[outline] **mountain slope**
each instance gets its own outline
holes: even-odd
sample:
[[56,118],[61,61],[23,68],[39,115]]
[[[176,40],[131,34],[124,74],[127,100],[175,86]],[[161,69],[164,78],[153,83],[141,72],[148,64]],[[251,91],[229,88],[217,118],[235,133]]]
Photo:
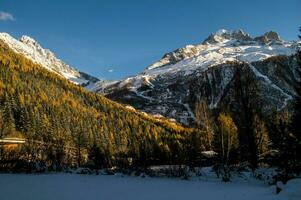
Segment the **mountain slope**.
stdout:
[[6,159],[22,158],[27,161],[42,162],[48,165],[73,166],[76,159],[79,166],[82,161],[87,160],[87,156],[92,147],[96,146],[102,154],[102,164],[108,166],[115,164],[121,156],[132,157],[135,162],[146,160],[141,157],[146,151],[150,157],[148,162],[152,163],[152,159],[168,162],[173,159],[172,156],[166,157],[166,155],[181,155],[183,150],[182,143],[191,131],[175,123],[171,123],[163,119],[158,120],[142,113],[126,108],[99,95],[87,91],[82,87],[75,85],[58,75],[32,62],[21,54],[17,54],[4,43],[0,41],[0,138],[11,136],[26,138],[26,144],[16,152],[10,154],[10,149],[5,155],[1,145],[0,158],[1,162]]
[[0,33],[0,39],[11,48],[14,52],[21,54],[35,63],[39,64],[45,68],[62,76],[76,84],[85,86],[91,84],[98,81],[98,79],[86,74],[79,71],[66,64],[55,56],[54,53],[47,49],[43,49],[39,43],[33,39],[28,36],[22,36],[19,41],[6,33]]
[[[141,73],[136,76],[125,79],[118,82],[106,83],[105,85],[99,84],[95,91],[105,94],[108,97],[119,102],[131,105],[138,109],[153,114],[160,114],[169,118],[175,118],[176,120],[185,124],[191,124],[195,122],[194,110],[196,102],[204,99],[212,109],[219,109],[221,105],[228,105],[232,110],[235,105],[235,93],[231,92],[236,88],[235,80],[250,76],[254,81],[258,89],[260,94],[257,100],[261,102],[263,111],[267,111],[266,114],[275,110],[280,110],[286,107],[288,103],[292,100],[295,94],[293,87],[299,77],[296,72],[296,62],[295,53],[300,43],[283,41],[276,32],[268,32],[261,36],[253,38],[248,34],[240,30],[236,31],[231,31],[221,30],[216,33],[209,36],[202,44],[196,45],[189,45],[166,54],[158,61],[152,64]],[[240,76],[237,76],[237,70],[243,70]]]

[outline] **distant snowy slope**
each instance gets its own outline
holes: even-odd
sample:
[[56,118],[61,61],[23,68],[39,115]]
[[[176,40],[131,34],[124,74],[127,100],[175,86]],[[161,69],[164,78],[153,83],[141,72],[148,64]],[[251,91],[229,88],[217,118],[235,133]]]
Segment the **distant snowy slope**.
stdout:
[[49,70],[54,72],[71,81],[76,84],[85,86],[91,84],[99,80],[96,78],[88,75],[81,72],[66,64],[55,56],[54,53],[47,49],[42,48],[40,44],[32,38],[28,36],[22,36],[19,41],[7,33],[0,33],[0,39],[5,43],[13,50],[18,53],[23,55],[34,62],[39,64]]
[[196,45],[188,45],[183,48],[178,49],[172,52],[165,54],[162,59],[152,64],[143,72],[141,76],[149,75],[152,76],[161,75],[165,73],[174,73],[180,71],[185,71],[189,73],[197,68],[201,68],[205,70],[212,66],[225,63],[228,61],[236,61],[251,62],[263,60],[270,57],[280,55],[291,55],[296,52],[297,44],[294,42],[286,42],[281,39],[276,32],[268,32],[261,36],[254,38],[240,30],[234,31],[229,31],[222,29],[207,38],[202,44]]
[[[120,82],[120,86],[133,82],[133,86],[138,87],[137,83],[144,83],[144,79],[152,79],[165,74],[174,74],[180,72],[184,72],[185,76],[193,73],[196,69],[204,71],[213,66],[233,61],[250,63],[252,62],[264,60],[271,57],[281,55],[289,56],[295,54],[299,44],[296,42],[287,42],[281,39],[276,32],[270,31],[261,36],[253,38],[248,34],[241,30],[233,31],[229,31],[222,29],[211,35],[201,44],[195,45],[188,45],[182,48],[177,49],[164,55],[160,60],[152,64],[141,73],[136,76],[128,78]],[[106,85],[98,84],[99,88],[108,86],[107,82]]]
[[257,37],[253,37],[241,30],[229,31],[223,29],[212,34],[201,43],[196,45],[188,45],[165,54],[161,59],[148,66],[144,71],[137,75],[120,81],[99,83],[92,90],[106,95],[107,97],[122,103],[129,104],[136,108],[153,115],[159,114],[169,118],[175,118],[176,120],[185,124],[191,124],[194,120],[194,107],[196,102],[200,99],[206,100],[210,108],[218,108],[220,104],[225,102],[234,104],[234,94],[230,94],[229,91],[235,91],[235,86],[232,80],[240,78],[235,75],[238,68],[244,67],[242,76],[250,76],[255,78],[261,93],[261,97],[260,101],[264,103],[263,109],[267,113],[272,110],[280,110],[286,107],[295,95],[294,88],[295,81],[299,78],[296,72],[296,51],[300,46],[300,42],[294,41],[283,41],[276,32],[271,31]]

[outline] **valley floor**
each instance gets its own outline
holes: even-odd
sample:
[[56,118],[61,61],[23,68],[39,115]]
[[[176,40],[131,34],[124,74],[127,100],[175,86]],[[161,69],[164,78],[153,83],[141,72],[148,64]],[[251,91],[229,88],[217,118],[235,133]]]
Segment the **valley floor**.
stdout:
[[106,175],[88,175],[66,174],[53,174],[30,175],[22,174],[0,174],[0,200],[64,200],[78,200],[82,199],[87,200],[136,200],[156,200],[171,199],[176,200],[180,199],[191,200],[197,199],[212,200],[221,200],[223,199],[236,200],[294,200],[301,199],[301,179],[296,179],[288,183],[280,194],[276,196],[274,186],[269,186],[259,181],[253,179],[243,180],[235,180],[229,183],[224,183],[219,180],[208,180],[196,178],[189,180],[185,180],[170,178],[131,177],[131,176],[114,175],[110,176]]

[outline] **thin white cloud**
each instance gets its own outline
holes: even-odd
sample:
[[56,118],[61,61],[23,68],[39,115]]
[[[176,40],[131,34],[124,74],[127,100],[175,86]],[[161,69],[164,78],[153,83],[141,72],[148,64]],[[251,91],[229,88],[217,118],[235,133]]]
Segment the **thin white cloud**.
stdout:
[[14,21],[15,19],[13,15],[11,13],[0,11],[0,21]]
[[112,73],[113,71],[114,73],[114,69],[109,69],[108,72]]

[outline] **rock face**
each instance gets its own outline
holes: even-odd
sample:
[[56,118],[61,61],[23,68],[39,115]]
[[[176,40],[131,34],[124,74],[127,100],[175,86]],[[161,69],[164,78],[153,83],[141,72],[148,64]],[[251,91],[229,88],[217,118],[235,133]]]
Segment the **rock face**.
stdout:
[[213,34],[211,34],[207,39],[206,38],[202,44],[214,44],[222,42],[226,40],[233,40],[233,39],[241,42],[246,41],[251,41],[253,40],[249,34],[244,32],[242,30],[230,31],[229,31],[222,29],[217,32]]
[[192,45],[187,45],[187,46],[174,50],[176,51],[170,52],[168,53],[163,56],[161,60],[151,65],[146,69],[150,69],[149,70],[159,67],[160,67],[171,64],[174,64],[182,60],[198,55],[198,48]]
[[239,81],[245,85],[251,84],[249,80],[255,85],[258,91],[258,95],[253,97],[264,112],[267,115],[273,111],[282,109],[289,106],[295,95],[294,86],[299,78],[296,71],[297,65],[295,54],[300,43],[294,42],[286,42],[280,39],[277,33],[273,32],[269,32],[261,36],[254,38],[240,30],[236,31],[230,31],[222,30],[210,36],[200,45],[189,45],[166,54],[158,61],[151,65],[138,75],[124,80],[101,84],[100,82],[94,90],[105,95],[113,100],[130,105],[147,113],[153,114],[159,114],[169,118],[173,118],[182,123],[189,125],[193,124],[195,120],[194,110],[196,102],[201,100],[205,100],[211,109],[219,109],[221,105],[228,106],[230,110],[235,110],[239,109],[237,90]]
[[279,33],[273,32],[275,31],[271,31],[266,33],[262,36],[261,36],[254,38],[254,40],[260,42],[261,44],[265,44],[269,42],[277,42],[281,44],[281,42],[283,42],[278,34]]
[[66,64],[55,56],[54,53],[47,49],[42,48],[40,44],[32,38],[28,36],[22,36],[19,41],[6,33],[0,33],[0,39],[10,47],[15,52],[23,55],[34,62],[39,64],[43,67],[60,75],[66,78],[76,84],[85,86],[93,84],[99,80],[96,78],[79,71],[70,66]]

